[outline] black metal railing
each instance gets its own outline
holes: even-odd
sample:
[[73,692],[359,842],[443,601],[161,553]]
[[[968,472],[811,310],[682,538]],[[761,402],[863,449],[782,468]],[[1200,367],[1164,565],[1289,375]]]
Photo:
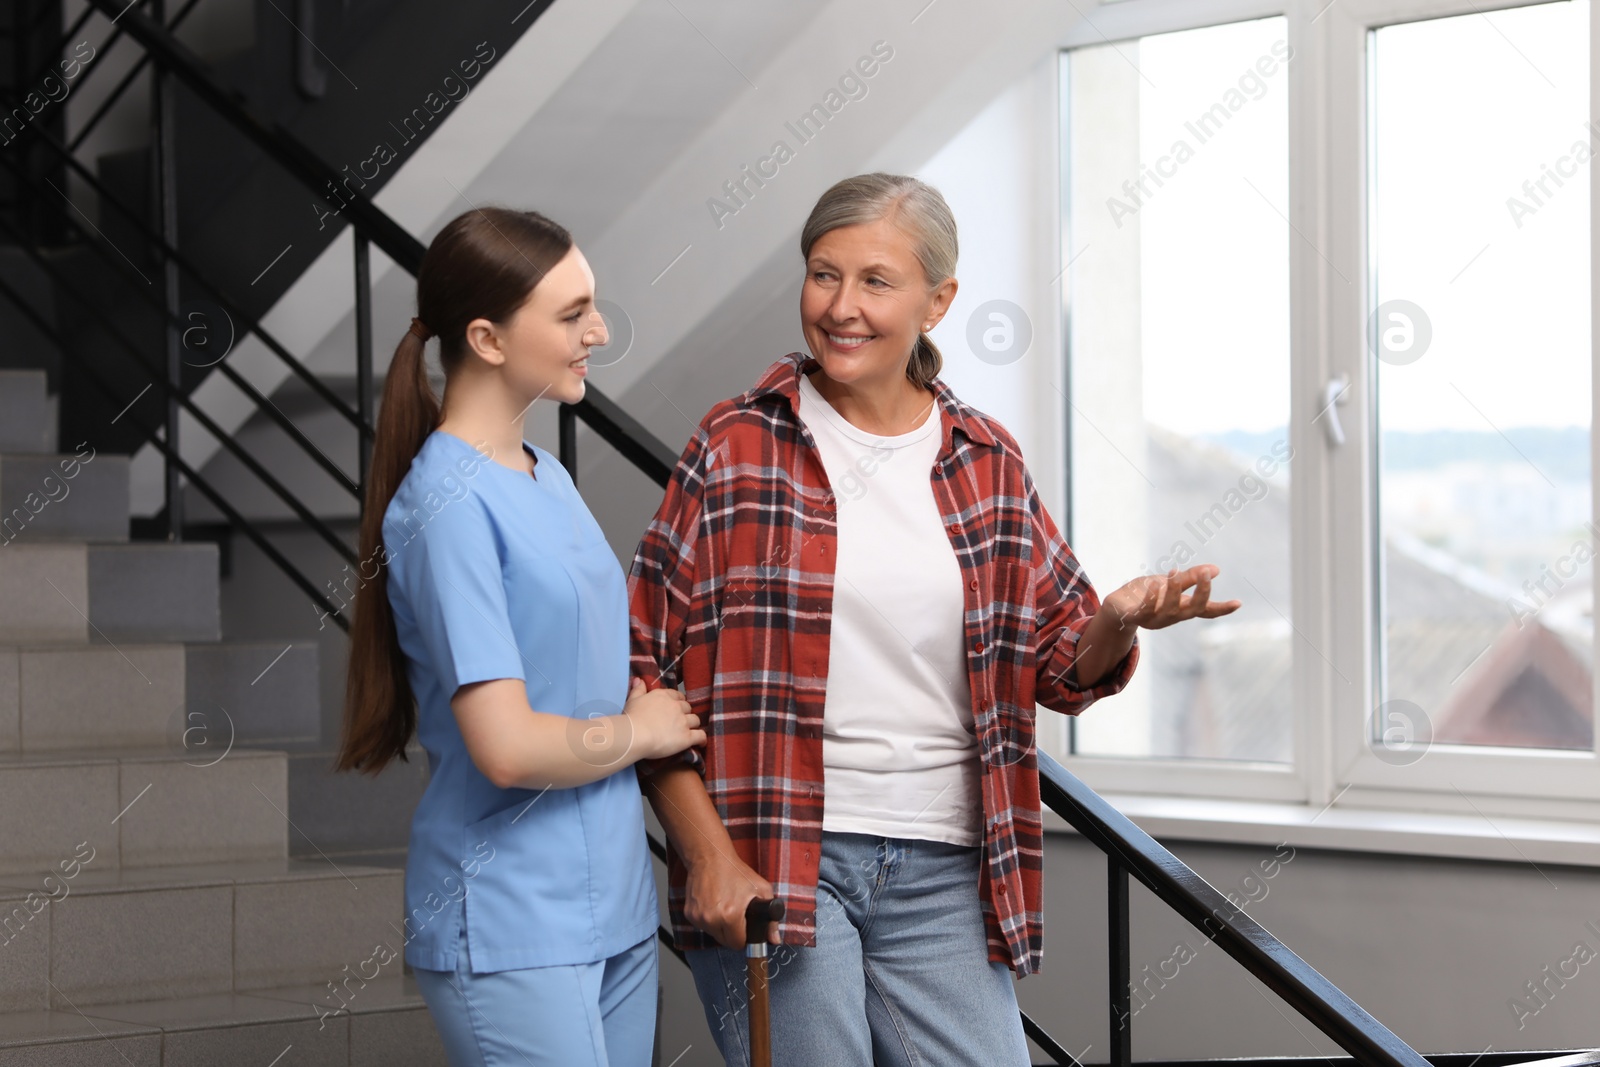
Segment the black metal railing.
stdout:
[[[1121,1067],[1132,1063],[1129,880],[1133,878],[1250,972],[1274,994],[1352,1056],[1352,1063],[1382,1067],[1425,1067],[1429,1064],[1489,1067],[1589,1067],[1600,1063],[1600,1052],[1554,1053],[1449,1054],[1424,1058],[1200,876],[1047,753],[1038,752],[1041,800],[1107,857],[1107,862],[1110,1024],[1110,1065]],[[1306,1063],[1337,1062],[1317,1056]],[[1057,1063],[1076,1063],[1055,1053]]]
[[[230,93],[208,73],[204,65],[155,21],[135,10],[122,16],[126,33],[139,43],[160,67],[168,69],[192,92],[314,192],[342,185],[342,175],[287,130]],[[585,400],[563,408],[563,418],[582,420],[629,460],[663,484],[677,456],[600,391],[589,386]],[[366,244],[373,244],[414,279],[426,247],[360,192],[345,188],[350,198],[342,214],[356,233],[356,285],[358,308],[371,306]],[[370,377],[370,328],[363,329],[358,312],[357,369]],[[88,0],[107,13],[122,11],[117,0]],[[574,471],[576,465],[564,456],[563,465]],[[571,435],[563,432],[564,443]]]
[[[339,174],[290,132],[223,86],[170,31],[199,1],[188,0],[169,25],[164,25],[162,0],[92,0],[63,42],[78,35],[94,11],[116,21],[116,30],[97,55],[94,67],[117,38],[131,40],[144,52],[135,68],[153,64],[156,212],[154,223],[121,199],[72,155],[83,131],[68,145],[42,128],[29,129],[30,142],[48,152],[97,195],[103,213],[109,211],[142,239],[146,251],[162,268],[155,286],[95,227],[75,226],[83,243],[114,273],[146,283],[127,287],[135,303],[154,313],[163,326],[165,345],[160,365],[99,308],[98,295],[42,254],[27,235],[0,221],[0,235],[15,241],[63,296],[112,339],[114,354],[147,378],[166,406],[161,426],[152,426],[133,415],[126,420],[164,456],[166,531],[171,540],[183,539],[182,485],[187,480],[342,628],[349,625],[345,613],[270,541],[258,525],[229,504],[219,487],[181,459],[178,416],[185,411],[310,530],[352,565],[356,551],[190,398],[182,380],[182,322],[178,295],[181,284],[203,290],[241,330],[251,334],[357,434],[357,471],[352,476],[328,457],[260,391],[223,359],[215,367],[361,508],[370,464],[375,386],[372,359],[370,252],[375,246],[414,278],[426,248],[361,192],[350,190],[339,220],[353,229],[356,405],[347,404],[252,315],[218,288],[202,265],[190,261],[177,247],[172,111],[173,85],[179,83],[303,185],[316,193],[339,184]],[[592,385],[584,401],[560,409],[561,460],[575,474],[576,420],[581,419],[645,473],[663,483],[676,455]],[[65,190],[43,187],[15,157],[0,153],[0,165],[36,197],[53,197],[61,214],[71,217]],[[128,401],[108,375],[69,350],[67,355],[97,389],[119,408]],[[56,332],[11,286],[0,286],[0,295],[12,301],[32,323],[49,333]],[[115,86],[114,97],[134,83],[130,75]]]
[[1111,1065],[1132,1063],[1129,885],[1130,875],[1250,971],[1264,985],[1362,1063],[1394,1067],[1426,1067],[1427,1061],[1228,899],[1045,752],[1038,753],[1041,800],[1107,856]]

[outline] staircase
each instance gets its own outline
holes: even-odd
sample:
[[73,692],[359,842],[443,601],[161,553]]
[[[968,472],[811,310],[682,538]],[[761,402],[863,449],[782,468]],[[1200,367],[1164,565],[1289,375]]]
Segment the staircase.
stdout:
[[[401,961],[402,870],[340,857],[358,846],[361,821],[338,809],[345,783],[328,784],[315,643],[221,641],[218,545],[128,541],[128,457],[90,450],[54,455],[55,418],[42,371],[0,371],[0,813],[0,1065],[420,1065],[446,1062],[431,1021]],[[338,840],[320,833],[334,823],[347,826]]]
[[[234,99],[252,106],[264,121],[293,134],[367,196],[374,196],[550,4],[540,0],[516,23],[495,5],[462,5],[444,18],[434,0],[252,0],[235,4],[234,17],[248,25],[249,46],[230,54],[212,56],[207,69]],[[309,189],[185,86],[173,84],[171,117],[176,189],[172,224],[177,246],[205,269],[208,283],[228,293],[237,310],[253,320],[266,312],[343,229],[337,196],[325,187]],[[112,329],[138,338],[151,351],[161,351],[164,330],[160,314],[144,304],[146,283],[83,246],[62,258],[73,274],[86,274],[114,327],[82,317],[61,322],[60,342],[106,374],[123,373],[124,359],[110,350]],[[138,224],[161,229],[151,182],[153,147],[160,135],[152,124],[147,144],[97,154],[91,137],[77,153],[117,197],[141,212]],[[98,430],[114,452],[135,452],[147,442],[127,420],[108,424],[120,407],[78,375],[63,379],[63,433],[75,440]],[[133,251],[146,246],[136,222],[106,209],[99,223],[114,244]],[[216,12],[217,0],[166,3],[165,19],[177,29]],[[187,311],[209,306],[213,293],[185,277],[179,287]],[[185,367],[182,384],[186,394],[207,377],[207,367]],[[377,141],[386,146],[382,167],[372,161]],[[147,277],[158,276],[155,258],[140,264]],[[155,412],[162,402],[153,394],[143,401]],[[55,0],[14,0],[37,5]]]

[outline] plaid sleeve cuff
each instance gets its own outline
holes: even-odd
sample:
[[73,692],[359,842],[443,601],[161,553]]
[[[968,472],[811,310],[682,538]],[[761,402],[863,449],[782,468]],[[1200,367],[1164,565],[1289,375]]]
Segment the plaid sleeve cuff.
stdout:
[[[1132,643],[1128,651],[1098,684],[1091,686],[1082,685],[1078,680],[1075,659],[1071,668],[1063,673],[1059,678],[1061,689],[1088,697],[1083,706],[1095,700],[1114,695],[1124,689],[1130,681],[1138,662],[1140,651],[1139,637],[1136,631]],[[1068,624],[1080,642],[1093,616],[1085,615]],[[1071,645],[1075,656],[1078,641]],[[1058,650],[1064,646],[1058,643]]]

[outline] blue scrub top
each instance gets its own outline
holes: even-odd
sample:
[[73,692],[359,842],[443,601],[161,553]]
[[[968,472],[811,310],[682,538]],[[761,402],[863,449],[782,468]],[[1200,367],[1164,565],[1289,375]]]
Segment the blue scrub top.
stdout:
[[415,968],[454,971],[463,921],[471,972],[603,961],[656,933],[659,909],[646,840],[640,788],[632,765],[584,786],[540,791],[497,788],[475,767],[449,704],[459,685],[508,677],[523,680],[532,709],[574,718],[569,743],[584,752],[585,719],[621,712],[629,686],[628,616],[624,575],[597,524],[556,457],[524,440],[522,448],[537,457],[536,476],[507,468],[452,434],[437,429],[427,437],[385,513],[382,527],[390,604],[418,710],[418,739],[427,752],[432,777],[413,817],[405,881],[405,960]]

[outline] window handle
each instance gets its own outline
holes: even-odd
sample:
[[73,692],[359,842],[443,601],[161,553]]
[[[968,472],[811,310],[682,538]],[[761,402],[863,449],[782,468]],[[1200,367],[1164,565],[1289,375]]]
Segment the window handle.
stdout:
[[1324,387],[1322,395],[1322,407],[1316,418],[1327,416],[1324,428],[1329,447],[1336,448],[1345,444],[1345,435],[1338,414],[1337,407],[1348,402],[1349,380],[1348,375],[1340,374],[1330,379]]

